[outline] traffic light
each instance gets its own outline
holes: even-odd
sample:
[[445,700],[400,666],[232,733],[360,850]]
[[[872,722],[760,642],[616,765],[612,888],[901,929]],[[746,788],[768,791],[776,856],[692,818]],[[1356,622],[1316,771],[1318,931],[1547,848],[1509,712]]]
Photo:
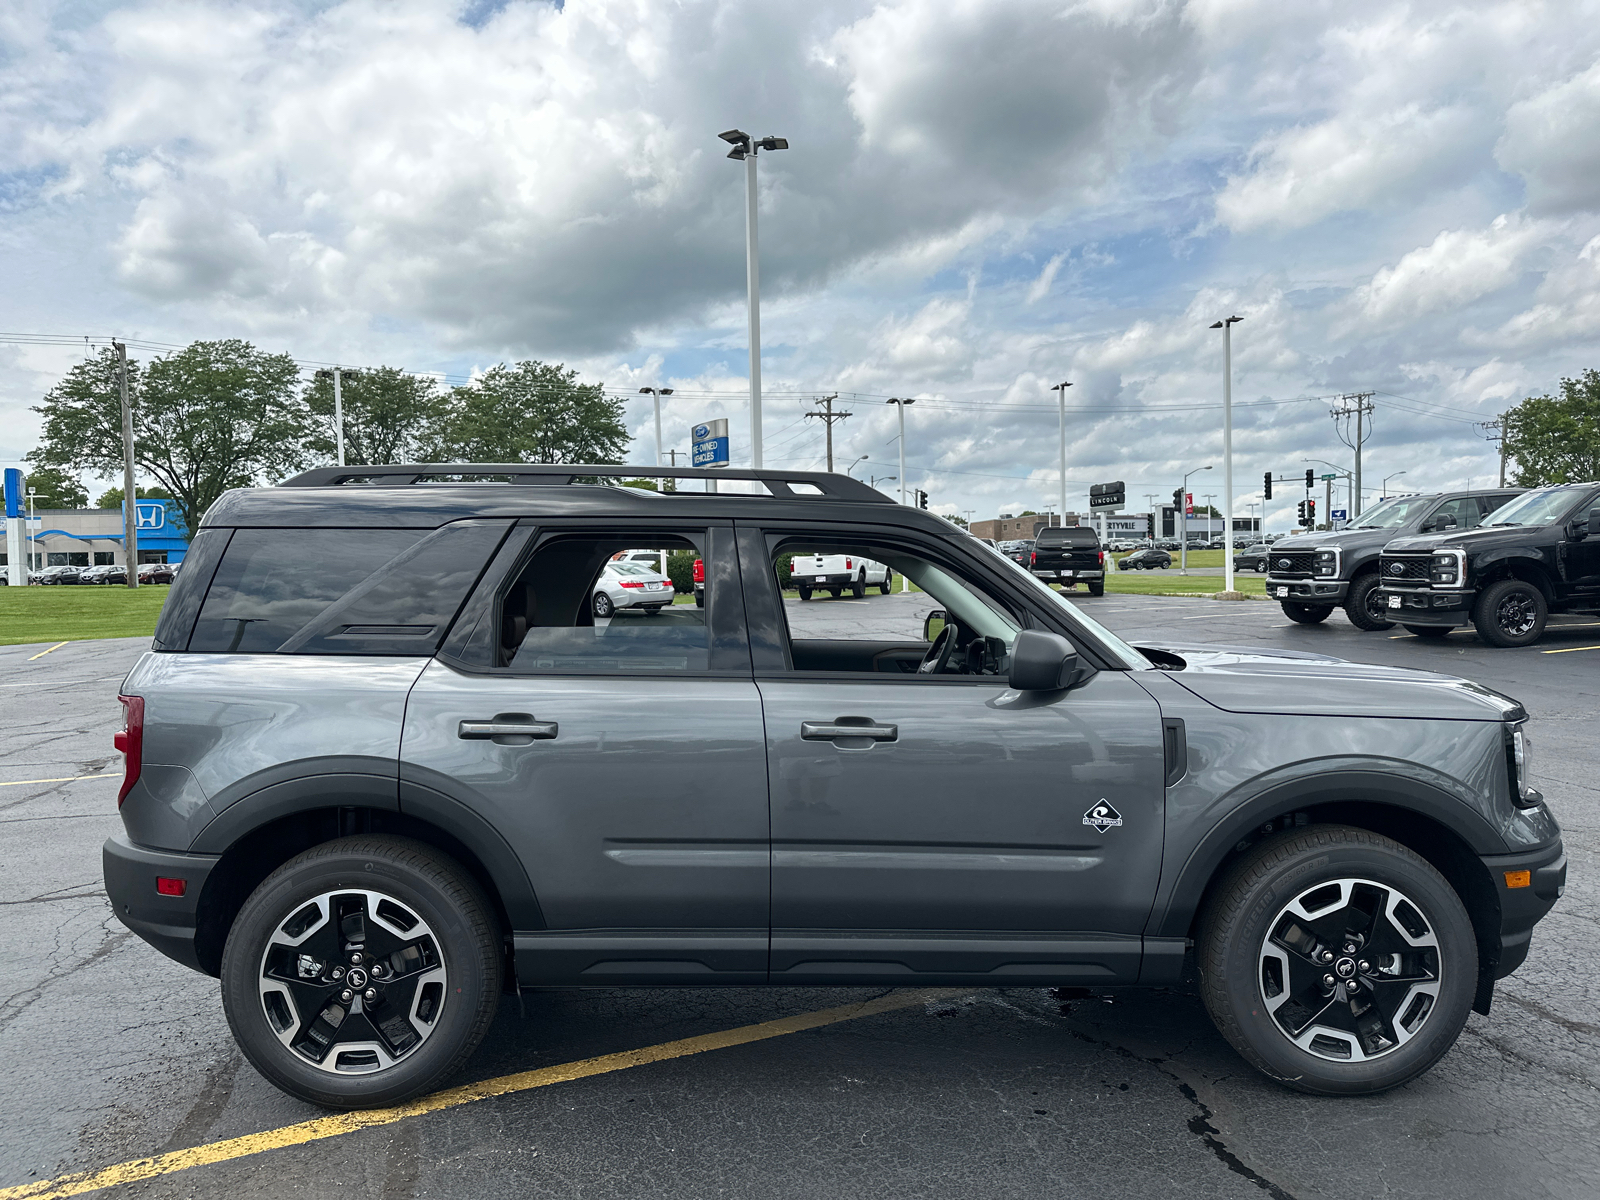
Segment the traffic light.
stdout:
[[1184,507],[1184,491],[1180,488],[1173,491],[1173,505],[1175,509],[1180,510]]
[[917,503],[917,507],[924,510],[928,509],[928,493],[923,490],[919,489],[916,491]]
[[1315,528],[1316,522],[1316,505],[1314,499],[1307,499],[1307,503],[1306,528]]
[[1308,491],[1314,487],[1314,469],[1308,468],[1305,473],[1305,486]]
[[1303,500],[1297,503],[1297,524],[1303,527],[1305,524],[1306,506],[1306,502]]
[[1272,476],[1269,470],[1264,475],[1264,500],[1272,500]]

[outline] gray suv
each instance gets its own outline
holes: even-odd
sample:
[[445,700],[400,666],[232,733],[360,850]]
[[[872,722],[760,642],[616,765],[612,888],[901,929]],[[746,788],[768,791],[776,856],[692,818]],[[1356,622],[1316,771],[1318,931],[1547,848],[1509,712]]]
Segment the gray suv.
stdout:
[[[208,511],[162,612],[153,644],[124,681],[122,834],[104,846],[105,886],[121,921],[169,956],[220,979],[223,1007],[243,1053],[281,1089],[330,1108],[389,1105],[437,1086],[464,1065],[505,994],[530,987],[775,985],[1152,986],[1178,983],[1192,949],[1207,1010],[1249,1063],[1290,1087],[1329,1095],[1379,1092],[1427,1071],[1527,954],[1531,931],[1563,891],[1566,867],[1558,825],[1531,779],[1526,713],[1516,701],[1465,681],[1308,655],[1125,644],[1002,554],[845,476],[726,470],[747,492],[656,492],[602,485],[637,469],[606,466],[440,465],[317,469],[275,488],[231,491]],[[642,544],[702,559],[705,605],[597,617],[588,597],[611,555]],[[774,564],[798,547],[882,561],[916,589],[871,598],[861,620],[819,626],[845,609],[784,600]],[[713,474],[686,468],[655,471],[688,484]]]
[[1267,556],[1266,594],[1279,601],[1287,617],[1301,624],[1316,624],[1326,619],[1336,607],[1342,607],[1351,623],[1366,632],[1394,627],[1379,588],[1380,551],[1393,539],[1419,534],[1477,528],[1497,509],[1523,493],[1521,489],[1495,489],[1390,497],[1362,513],[1345,530],[1291,535],[1273,544]]

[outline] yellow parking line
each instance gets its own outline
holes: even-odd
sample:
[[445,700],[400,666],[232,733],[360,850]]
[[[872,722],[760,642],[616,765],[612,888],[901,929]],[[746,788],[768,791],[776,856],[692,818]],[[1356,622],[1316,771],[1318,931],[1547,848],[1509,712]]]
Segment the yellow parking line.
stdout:
[[123,772],[115,772],[103,774],[17,781],[0,782],[0,786],[20,786],[32,784],[43,784],[93,779],[118,778],[122,777]]
[[1593,646],[1584,646],[1546,650],[1541,652],[1544,654],[1556,654],[1573,652],[1587,650],[1600,650],[1600,644]]
[[64,641],[52,646],[41,652],[30,657],[27,661],[33,661],[69,643]]
[[476,1101],[768,1039],[965,994],[971,989],[929,989],[891,994],[861,1003],[836,1007],[560,1065],[512,1074],[443,1091],[395,1108],[341,1113],[292,1125],[117,1164],[113,1166],[0,1189],[0,1200],[55,1200],[311,1142],[449,1109]]

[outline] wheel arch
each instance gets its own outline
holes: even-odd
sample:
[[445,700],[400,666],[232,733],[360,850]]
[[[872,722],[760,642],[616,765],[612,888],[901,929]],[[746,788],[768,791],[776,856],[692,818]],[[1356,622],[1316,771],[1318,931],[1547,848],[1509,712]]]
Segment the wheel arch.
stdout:
[[1554,585],[1547,567],[1539,560],[1524,554],[1509,553],[1479,564],[1477,589],[1481,594],[1482,588],[1505,579],[1518,579],[1538,587],[1548,604],[1554,604],[1556,598]]

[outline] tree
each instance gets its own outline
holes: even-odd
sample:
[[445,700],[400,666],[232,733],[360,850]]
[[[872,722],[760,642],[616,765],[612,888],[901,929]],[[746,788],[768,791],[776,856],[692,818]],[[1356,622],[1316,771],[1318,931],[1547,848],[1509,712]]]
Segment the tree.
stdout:
[[[122,505],[124,493],[121,487],[112,487],[103,493],[95,502],[95,507],[101,509],[118,509]],[[144,487],[135,487],[136,499],[169,499],[171,495],[166,489],[158,486]]]
[[[443,398],[438,383],[434,379],[410,375],[390,366],[371,370],[341,370],[340,395],[345,433],[346,465],[381,464],[418,461],[419,440],[426,429],[439,419]],[[302,395],[309,411],[317,419],[317,430],[306,443],[311,451],[336,462],[337,452],[332,371],[318,371]]]
[[[141,373],[137,362],[129,361],[129,390],[134,409],[135,463],[142,473],[153,477],[172,494],[188,530],[194,530],[210,505],[226,490],[276,478],[305,465],[313,421],[298,393],[298,369],[290,356],[264,354],[240,339],[195,343],[168,358],[155,360]],[[123,461],[121,410],[114,351],[103,350],[97,357],[73,367],[34,410],[43,416],[43,443],[28,456],[42,466],[88,470],[112,479],[121,473]]]
[[1600,371],[1589,369],[1576,379],[1562,378],[1559,397],[1546,395],[1528,398],[1504,415],[1505,452],[1517,465],[1512,481],[1519,486],[1532,487],[1600,479]]
[[952,523],[963,529],[969,528],[968,520],[960,515],[953,515],[948,518]]
[[36,467],[27,472],[24,484],[24,496],[28,488],[37,492],[33,502],[35,509],[67,509],[88,507],[88,493],[76,475],[53,467]]
[[512,366],[497,364],[473,384],[454,388],[447,405],[421,441],[426,458],[436,462],[620,463],[629,439],[622,420],[623,402],[606,397],[602,385],[579,385],[576,371],[535,361],[524,361]]

